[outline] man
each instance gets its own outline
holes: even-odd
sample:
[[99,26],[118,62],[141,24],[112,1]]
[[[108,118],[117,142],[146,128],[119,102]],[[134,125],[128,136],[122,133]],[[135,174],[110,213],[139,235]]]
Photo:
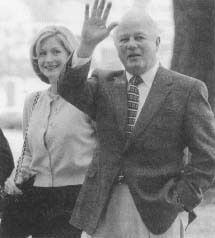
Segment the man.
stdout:
[[[106,27],[106,22],[111,6],[110,2],[105,6],[105,2],[96,0],[89,17],[89,5],[86,6],[85,19],[82,31],[81,43],[77,51],[69,60],[58,84],[59,93],[68,101],[90,115],[97,122],[98,147],[95,152],[93,160],[89,167],[87,175],[71,219],[72,224],[84,230],[95,238],[140,238],[158,237],[163,238],[182,237],[183,233],[178,215],[183,210],[193,215],[193,209],[201,202],[204,191],[209,188],[213,180],[215,172],[215,124],[214,117],[207,100],[207,91],[205,85],[200,81],[166,69],[159,65],[157,56],[160,40],[155,24],[151,18],[145,14],[137,15],[138,12],[130,12],[123,17],[119,24],[113,23]],[[95,48],[102,40],[106,38],[115,26],[114,39],[119,57],[126,70],[121,71],[112,71],[98,70],[87,80],[90,65],[89,61]],[[186,166],[183,159],[183,152],[187,145],[192,153],[192,158]]]

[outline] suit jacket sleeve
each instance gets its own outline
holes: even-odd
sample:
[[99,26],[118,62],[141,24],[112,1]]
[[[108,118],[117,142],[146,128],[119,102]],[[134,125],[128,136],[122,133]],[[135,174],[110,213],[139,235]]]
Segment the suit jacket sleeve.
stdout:
[[87,114],[94,120],[95,120],[96,114],[96,98],[98,86],[96,77],[92,77],[88,79],[88,75],[90,67],[90,62],[81,66],[73,68],[72,65],[72,56],[71,56],[60,76],[60,78],[58,82],[58,91],[61,96],[66,100]]
[[1,129],[0,130],[0,185],[3,186],[5,181],[9,176],[11,173],[14,167],[14,162],[11,150],[9,146],[8,142]]
[[208,95],[207,90],[205,84],[199,81],[196,81],[190,93],[187,104],[187,109],[184,116],[184,127],[186,142],[192,154],[190,160],[186,166],[179,181],[176,186],[176,190],[179,197],[186,210],[190,211],[200,203],[203,197],[204,191],[208,189],[211,185],[213,181],[215,174],[215,125],[214,116],[207,99]]

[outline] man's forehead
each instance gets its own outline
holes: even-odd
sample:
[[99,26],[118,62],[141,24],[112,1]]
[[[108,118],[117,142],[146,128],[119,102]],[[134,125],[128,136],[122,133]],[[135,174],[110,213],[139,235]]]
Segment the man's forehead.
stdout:
[[149,25],[145,22],[127,21],[124,22],[118,26],[117,33],[118,31],[118,36],[121,35],[132,35],[143,34],[147,35],[153,33],[154,31],[154,29]]
[[141,11],[137,9],[132,9],[134,10],[131,10],[124,14],[121,18],[119,24],[122,24],[128,22],[136,22],[134,23],[148,22],[148,24],[153,24],[151,23],[155,24],[155,23],[151,16],[144,11]]

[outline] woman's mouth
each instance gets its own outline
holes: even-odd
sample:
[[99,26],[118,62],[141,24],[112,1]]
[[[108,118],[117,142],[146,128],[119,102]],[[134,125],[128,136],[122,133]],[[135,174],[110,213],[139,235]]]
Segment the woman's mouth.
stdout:
[[57,65],[47,65],[49,66],[45,66],[44,68],[49,71],[51,71],[57,68],[59,66]]

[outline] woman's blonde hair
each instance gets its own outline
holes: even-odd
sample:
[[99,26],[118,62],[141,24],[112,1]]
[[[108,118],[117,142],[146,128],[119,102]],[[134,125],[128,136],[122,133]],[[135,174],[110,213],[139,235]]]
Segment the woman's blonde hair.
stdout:
[[50,37],[56,37],[56,38],[62,45],[68,53],[69,55],[72,54],[77,47],[78,45],[78,40],[70,30],[63,26],[48,26],[41,30],[35,38],[30,49],[30,58],[32,65],[33,68],[35,72],[39,77],[42,81],[49,84],[49,80],[48,79],[40,70],[38,64],[38,57],[42,41]]

